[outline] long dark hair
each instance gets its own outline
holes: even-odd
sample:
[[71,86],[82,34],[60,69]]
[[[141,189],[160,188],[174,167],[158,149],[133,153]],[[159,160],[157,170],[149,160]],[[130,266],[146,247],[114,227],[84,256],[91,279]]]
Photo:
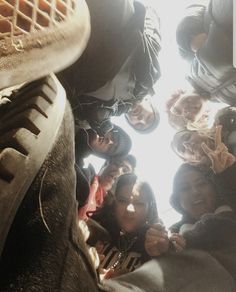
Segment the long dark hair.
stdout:
[[100,223],[110,234],[113,241],[116,242],[119,236],[120,232],[120,228],[115,218],[114,213],[116,202],[116,197],[119,190],[123,187],[127,185],[136,185],[140,191],[147,195],[147,203],[148,205],[147,216],[145,219],[145,225],[141,226],[139,230],[137,230],[137,234],[143,239],[144,236],[148,227],[153,224],[159,221],[158,216],[157,207],[154,193],[150,186],[147,182],[139,181],[137,176],[132,173],[128,173],[119,177],[116,188],[115,194],[110,194],[106,196],[105,202],[102,208],[93,214],[92,218]]
[[210,169],[202,169],[198,166],[193,165],[186,163],[185,163],[180,166],[175,175],[173,181],[173,190],[172,194],[170,198],[170,203],[171,205],[174,209],[185,217],[188,217],[188,213],[187,215],[186,212],[182,207],[180,203],[180,194],[177,190],[178,188],[179,180],[180,176],[189,171],[194,171],[199,172],[203,176],[211,183],[215,190],[216,198],[216,203],[218,206],[221,202],[222,204],[223,199],[220,193],[220,191],[215,182],[215,177],[213,171]]

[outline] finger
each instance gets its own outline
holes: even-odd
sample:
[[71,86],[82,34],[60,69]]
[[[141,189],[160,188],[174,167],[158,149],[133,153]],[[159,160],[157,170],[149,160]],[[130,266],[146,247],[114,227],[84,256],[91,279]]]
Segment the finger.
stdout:
[[220,143],[216,148],[215,152],[217,153],[224,152],[228,152],[228,149],[224,143]]
[[178,245],[182,246],[183,248],[186,244],[186,243],[185,239],[181,236],[177,235],[173,235],[173,237],[172,235],[170,239],[173,243],[174,242]]
[[228,154],[230,155],[227,155],[227,158],[225,166],[227,168],[234,164],[236,160],[236,158],[232,155],[229,153]]
[[210,156],[208,155],[214,151],[208,147],[205,142],[202,142],[201,145],[201,147],[204,152],[207,156]]
[[162,238],[166,240],[168,240],[168,236],[167,233],[159,232],[155,233],[146,233],[146,240],[152,240],[156,239],[154,240],[160,240],[158,239]]
[[108,279],[113,277],[112,276],[115,274],[115,270],[111,268],[107,271],[107,272],[104,277],[104,279]]
[[221,152],[221,153],[220,157],[221,155],[220,160],[223,167],[225,166],[228,159],[228,153],[226,152]]
[[160,223],[156,223],[150,226],[150,228],[151,228],[162,231],[166,231],[166,229],[164,225]]
[[215,145],[216,147],[222,143],[221,137],[222,127],[223,126],[219,125],[217,127],[216,125],[215,140]]
[[148,229],[146,233],[147,235],[162,236],[167,236],[167,231],[152,229],[154,228],[149,228],[151,229]]
[[178,252],[179,252],[183,250],[184,248],[184,246],[180,244],[175,241],[172,242],[177,253]]
[[150,236],[146,236],[146,242],[153,242],[157,243],[159,242],[163,242],[169,239],[168,238],[167,236],[156,236],[148,235]]

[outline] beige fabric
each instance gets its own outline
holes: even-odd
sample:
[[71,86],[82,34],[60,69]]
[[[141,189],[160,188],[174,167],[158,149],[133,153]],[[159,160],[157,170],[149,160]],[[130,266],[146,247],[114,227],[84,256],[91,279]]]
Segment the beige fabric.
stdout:
[[90,33],[90,18],[88,8],[85,0],[23,0],[13,0],[9,1],[1,0],[0,5],[0,88],[1,89],[21,83],[34,80],[44,76],[52,72],[56,72],[68,66],[80,56],[86,46]]

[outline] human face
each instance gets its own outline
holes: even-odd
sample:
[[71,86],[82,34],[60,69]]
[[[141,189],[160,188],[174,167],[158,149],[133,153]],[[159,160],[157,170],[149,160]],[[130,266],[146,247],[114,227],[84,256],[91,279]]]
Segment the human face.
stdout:
[[155,120],[155,114],[153,108],[151,104],[148,100],[144,99],[142,102],[138,103],[136,103],[126,115],[128,122],[133,128],[140,131],[145,130],[151,126]]
[[126,185],[122,187],[119,190],[116,195],[115,216],[119,226],[120,226],[121,230],[125,232],[130,233],[137,231],[144,223],[147,216],[148,208],[147,200],[147,196],[135,186],[131,185]]
[[205,98],[197,94],[192,94],[186,93],[181,95],[179,99],[173,105],[170,110],[173,114],[178,116],[182,116],[185,121],[188,122],[195,122],[201,119],[204,113],[205,108],[204,106],[206,102]]
[[111,189],[115,181],[119,176],[123,174],[132,172],[132,167],[127,161],[123,161],[116,159],[118,160],[112,160],[100,171],[99,175],[99,179],[100,185],[102,185],[105,190],[107,191]]
[[200,48],[202,47],[206,40],[207,40],[208,36],[206,33],[203,33],[199,34],[193,37],[192,41],[191,42],[191,49],[194,53],[195,52]]
[[203,165],[207,165],[211,164],[209,159],[204,152],[201,146],[201,145],[204,141],[208,147],[212,148],[214,144],[214,140],[208,136],[197,132],[198,131],[184,131],[180,138],[176,141],[174,146],[177,153],[183,160],[191,164],[197,165],[201,164]]
[[179,193],[180,203],[181,206],[189,216],[196,220],[200,219],[203,214],[215,212],[214,211],[216,207],[215,203],[216,199],[216,194],[215,190],[213,186],[200,172],[193,170],[183,172],[182,176],[179,176],[177,192]]
[[91,147],[93,151],[98,153],[101,154],[111,154],[115,151],[117,146],[118,146],[118,141],[115,133],[111,130],[111,131],[104,135],[104,137],[101,137],[96,134],[91,134],[89,138],[90,147]]

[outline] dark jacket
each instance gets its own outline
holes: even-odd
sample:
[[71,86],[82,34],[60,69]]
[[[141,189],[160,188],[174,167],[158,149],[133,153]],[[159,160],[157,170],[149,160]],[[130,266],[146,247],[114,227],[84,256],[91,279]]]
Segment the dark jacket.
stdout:
[[231,105],[236,105],[236,71],[233,65],[233,38],[232,31],[233,11],[232,9],[233,1],[231,0],[222,1],[218,0],[211,0],[208,7],[206,8],[204,18],[204,25],[205,31],[208,35],[208,38],[201,48],[196,52],[195,56],[191,62],[191,70],[187,77],[188,80],[196,90],[202,94],[209,95],[211,99],[224,102]]
[[208,252],[229,272],[236,283],[236,256],[236,208],[236,184],[235,180],[236,172],[236,162],[233,165],[221,173],[215,175],[214,180],[217,188],[224,197],[226,204],[231,207],[231,211],[227,210],[217,213],[218,212],[203,215],[197,222],[193,222],[185,216],[179,223],[174,225],[172,228],[176,233],[184,223],[194,224],[192,229],[185,232],[183,235],[186,241],[186,247],[189,248],[204,250]]
[[[159,18],[153,10],[147,8],[137,1],[120,0],[112,1],[103,0],[98,3],[94,0],[90,0],[87,2],[91,15],[91,23],[92,29],[90,41],[86,49],[81,58],[68,68],[57,75],[65,88],[76,117],[80,120],[87,120],[92,128],[93,128],[100,134],[104,134],[112,128],[109,118],[115,115],[119,115],[128,111],[134,102],[136,102],[148,94],[153,94],[153,85],[160,76],[160,71],[158,59],[158,55],[160,48]],[[95,91],[103,86],[115,77],[127,59],[132,54],[135,61],[132,66],[135,77],[134,99],[123,102],[116,100],[112,100],[108,102],[94,98],[87,93]]]
[[215,125],[222,125],[222,141],[227,147],[230,153],[232,153],[235,157],[236,155],[236,107],[226,107],[220,110],[219,110],[215,118]]
[[[235,213],[236,211],[236,179],[235,181],[236,173],[236,163],[234,163],[234,164],[226,169],[222,172],[218,174],[209,175],[209,178],[216,188],[218,195],[219,193],[218,201],[218,205],[226,204],[230,206]],[[180,221],[172,225],[170,228],[172,232],[179,232],[180,228],[183,224],[192,224],[197,223],[186,214],[184,212],[179,206],[178,201],[178,197],[177,197],[173,194],[172,193],[171,201],[172,205],[177,211],[183,215]],[[190,167],[196,167],[190,165]]]

